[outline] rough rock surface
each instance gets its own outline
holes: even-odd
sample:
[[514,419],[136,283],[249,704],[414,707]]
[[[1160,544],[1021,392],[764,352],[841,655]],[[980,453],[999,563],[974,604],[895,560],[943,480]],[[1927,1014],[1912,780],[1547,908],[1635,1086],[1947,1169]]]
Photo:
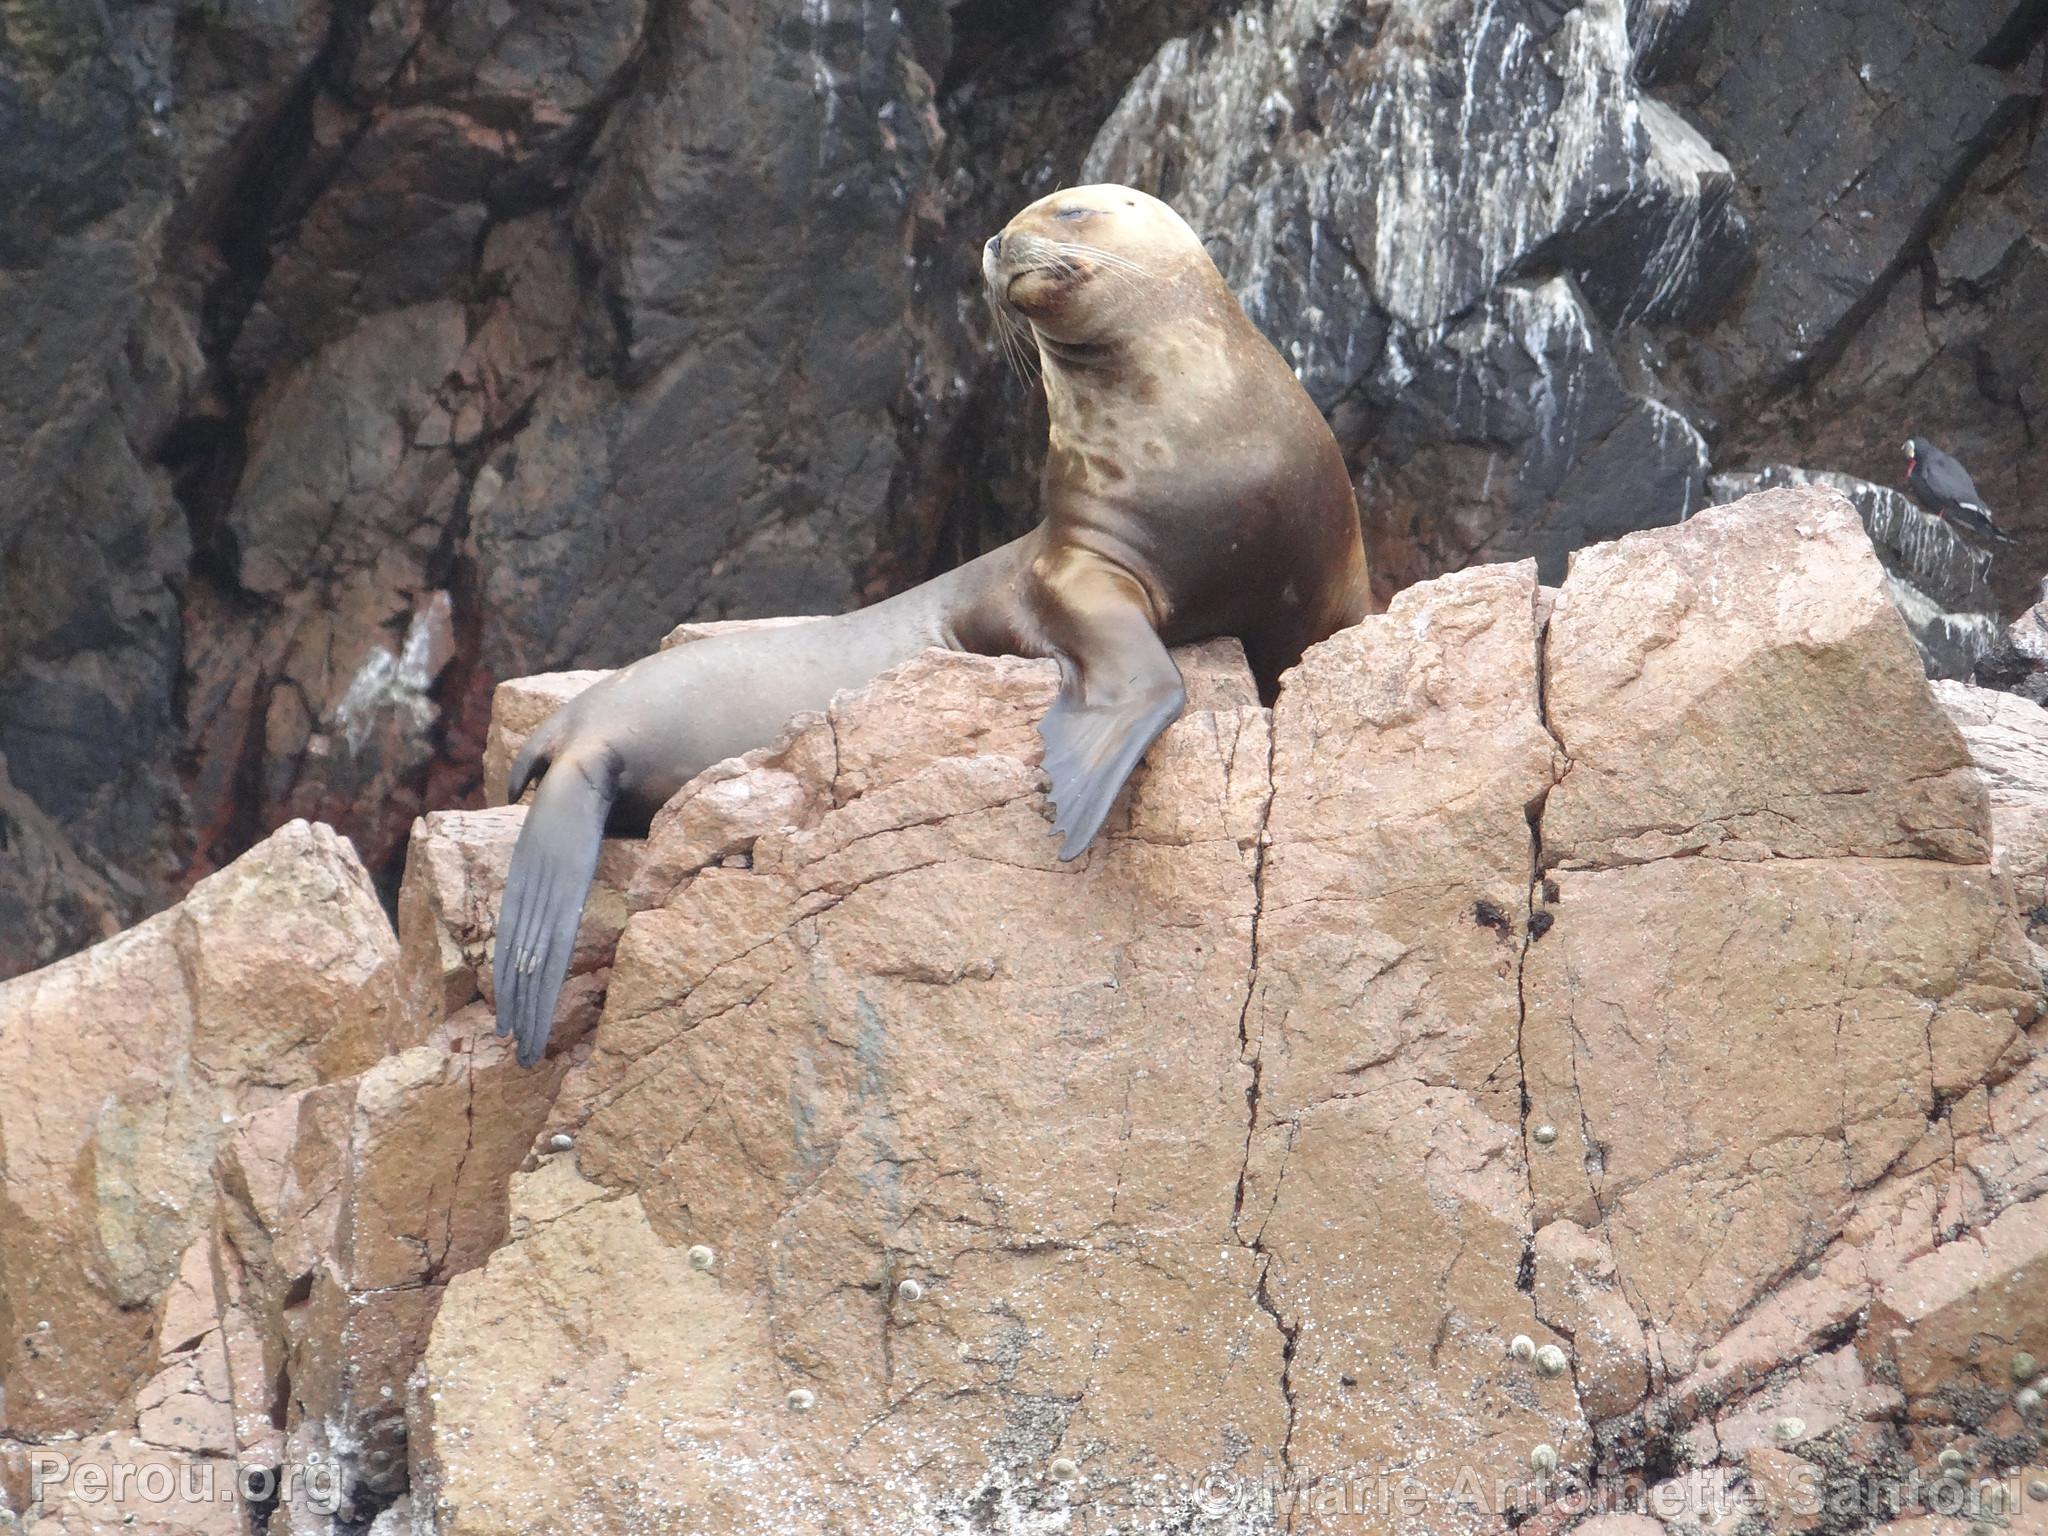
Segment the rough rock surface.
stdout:
[[181,1254],[206,1222],[210,1164],[236,1122],[298,1092],[360,1072],[418,1038],[400,992],[398,947],[355,852],[329,828],[294,822],[194,890],[181,905],[73,959],[0,986],[0,1319],[0,1436],[101,1430],[148,1373],[153,1311],[171,1287]]
[[2048,708],[2007,693],[1951,682],[1936,683],[1935,697],[1963,735],[1989,794],[1994,843],[1993,862],[1998,871],[2013,882],[2016,901],[2037,938],[2048,938],[2048,857]]
[[407,994],[398,943],[348,845],[326,828],[294,823],[155,919],[78,957],[0,987],[0,1055],[8,1062],[0,1118],[6,1189],[0,1213],[0,1315],[8,1319],[0,1385],[0,1518],[21,1513],[34,1531],[245,1532],[268,1513],[271,1531],[355,1530],[409,1483],[405,1390],[449,1278],[486,1257],[506,1236],[505,1180],[528,1156],[560,1082],[560,1066],[522,1072],[493,1033],[490,1011]]
[[[614,845],[580,945],[569,1020],[542,1069],[520,1072],[490,1030],[490,921],[519,809],[436,814],[417,825],[394,937],[344,843],[295,826],[142,928],[0,990],[0,1052],[35,1053],[5,1075],[0,1506],[37,1531],[473,1532],[1273,1531],[1329,1521],[1418,1533],[1936,1532],[1955,1511],[2026,1531],[2048,1423],[2027,1384],[2048,1362],[2048,1075],[2041,974],[2013,898],[2034,877],[2030,702],[1946,685],[1936,705],[1854,508],[1830,491],[1782,489],[1584,554],[1554,592],[1527,560],[1440,577],[1313,650],[1264,708],[1232,643],[1184,650],[1193,708],[1155,747],[1101,844],[1072,866],[1053,858],[1033,724],[1057,687],[1051,664],[928,653],[685,788],[644,845]],[[211,1500],[98,1490],[119,1467],[217,1489],[275,1468],[283,1487]]]
[[2032,606],[2013,622],[1979,661],[1974,676],[1975,682],[2019,695],[2048,708],[2048,582]]
[[6,390],[0,737],[12,784],[48,821],[8,819],[35,859],[0,899],[10,972],[106,932],[296,812],[339,820],[386,870],[416,813],[471,785],[492,681],[571,660],[612,665],[648,648],[679,618],[782,605],[845,608],[926,543],[890,506],[902,454],[895,411],[912,369],[910,242],[932,210],[945,8],[751,5],[700,13],[621,0],[503,9],[313,0],[221,13],[177,0],[107,11],[72,0],[34,0],[10,10],[0,93],[11,132],[0,284],[13,369]]
[[155,910],[295,815],[332,821],[391,892],[417,812],[474,802],[493,687],[544,668],[616,666],[680,621],[848,607],[989,546],[1033,521],[1043,413],[997,359],[975,289],[974,250],[1021,202],[1090,171],[1133,176],[1176,199],[1207,234],[1257,320],[1292,352],[1354,463],[1384,590],[1479,561],[1534,556],[1554,583],[1570,549],[1701,506],[1708,471],[1795,464],[1885,481],[1910,430],[1957,451],[2022,540],[1983,574],[1991,611],[2016,612],[2048,564],[2041,358],[2048,335],[2048,135],[2041,132],[2042,11],[2032,0],[1842,0],[1787,9],[1768,0],[1451,0],[1358,7],[1311,0],[739,0],[710,8],[599,0],[492,8],[467,0],[273,0],[264,6],[15,0],[0,49],[0,119],[9,125],[0,253],[0,735],[0,974],[47,962]]
[[[1414,1498],[1401,1530],[1502,1530],[1503,1507],[1570,1529],[1529,1457],[1547,1444],[1563,1477],[1610,1493],[1682,1447],[1689,1474],[1657,1473],[1666,1508],[1735,1506],[1781,1530],[1844,1464],[1900,1481],[1953,1445],[2007,1479],[2039,1446],[1992,1378],[2048,1332],[2032,1211],[2048,1187],[2035,1026],[2042,985],[1992,857],[1991,811],[1955,728],[1933,701],[1853,509],[1812,490],[1775,493],[1582,558],[1549,604],[1526,562],[1436,580],[1312,652],[1270,711],[1225,696],[1168,732],[1104,845],[1071,869],[1044,857],[1030,723],[1053,686],[1044,664],[930,655],[684,792],[652,842],[682,849],[637,890],[596,1034],[577,1049],[552,1120],[574,1147],[513,1180],[511,1240],[452,1285],[426,1353],[415,1444],[441,1531],[649,1526],[696,1509],[718,1530],[940,1530],[976,1511],[1014,1528],[1244,1530],[1321,1496]],[[1515,1335],[1564,1351],[1556,1376],[1510,1352]]]
[[1546,698],[1549,723],[1572,762],[1542,818],[1545,862],[1564,869],[1603,869],[1700,852],[1744,862],[1850,856],[1985,862],[1984,791],[1960,737],[1913,671],[1914,653],[1885,601],[1885,586],[1858,525],[1838,517],[1839,497],[1779,491],[1750,498],[1740,519],[1704,517],[1654,541],[1621,541],[1582,552],[1551,613]]
[[[1370,497],[1375,571],[1397,582],[1465,561],[1536,555],[1546,581],[1562,575],[1565,553],[1590,539],[1681,517],[1700,503],[1707,446],[1682,416],[1630,389],[1596,339],[1589,299],[1609,322],[1690,320],[1741,279],[1749,250],[1728,164],[1688,123],[1637,87],[1621,0],[1572,7],[1463,5],[1366,13],[1286,0],[1249,7],[1161,50],[1101,131],[1083,174],[1159,187],[1200,228],[1216,232],[1219,260],[1255,319],[1286,342],[1313,396],[1337,417],[1348,445],[1372,443],[1390,470]],[[1575,280],[1512,281],[1537,249]]]
[[1989,580],[1995,554],[1966,540],[1952,524],[1921,509],[1899,490],[1827,471],[1808,471],[1789,466],[1769,466],[1757,471],[1714,475],[1708,482],[1709,498],[1719,505],[1758,491],[1783,486],[1817,485],[1840,492],[1854,504],[1885,569],[1892,596],[1908,626],[1931,678],[1968,679],[2002,639]]

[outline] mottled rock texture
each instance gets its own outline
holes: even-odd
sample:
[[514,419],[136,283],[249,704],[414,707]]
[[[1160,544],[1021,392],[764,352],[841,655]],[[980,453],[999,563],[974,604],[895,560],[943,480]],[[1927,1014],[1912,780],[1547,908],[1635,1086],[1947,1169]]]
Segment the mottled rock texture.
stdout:
[[2015,899],[2037,943],[2048,939],[2048,709],[2004,692],[1953,682],[1936,683],[1935,697],[1962,733],[1986,786],[1991,807],[1994,867],[2013,882]]
[[[2002,637],[1990,584],[1994,563],[1994,550],[1971,542],[1953,524],[1917,506],[1903,491],[1830,471],[1806,471],[1793,466],[1771,465],[1759,470],[1714,475],[1708,481],[1708,496],[1716,503],[1731,502],[1759,490],[1788,486],[1821,486],[1842,493],[1855,505],[1886,573],[1889,588],[1931,678],[1968,679],[1977,674],[1991,654],[2000,650]],[[2033,668],[2022,665],[2012,677],[1997,679],[1998,687],[2015,687]]]
[[505,1179],[527,1157],[560,1081],[560,1066],[521,1072],[494,1036],[488,1009],[408,996],[398,943],[353,852],[329,828],[293,823],[162,915],[81,955],[0,987],[0,1320],[0,1515],[27,1514],[35,1531],[243,1532],[274,1502],[271,1530],[329,1530],[388,1505],[408,1485],[405,1387],[450,1276],[480,1261],[505,1238]]
[[0,21],[0,347],[0,975],[49,961],[157,909],[295,815],[326,820],[352,838],[389,897],[415,814],[484,799],[478,771],[496,683],[546,669],[616,666],[681,622],[850,607],[987,547],[1033,522],[1043,411],[995,356],[976,289],[974,251],[1016,206],[1082,174],[1128,176],[1173,199],[1204,232],[1254,317],[1296,361],[1354,465],[1382,594],[1471,563],[1531,558],[1554,584],[1571,549],[1701,507],[1709,474],[1791,465],[1889,482],[1909,430],[1957,451],[2022,541],[1914,621],[1954,676],[2027,598],[2048,559],[2041,358],[2048,349],[2048,135],[2041,132],[2043,10],[2034,0],[1458,0],[1334,5],[1312,0],[740,0],[711,6],[640,1],[12,0]]
[[[1526,562],[1435,580],[1311,652],[1268,715],[1240,685],[1168,732],[1103,845],[1076,868],[1048,861],[1029,724],[1053,686],[1044,664],[931,655],[683,792],[645,853],[596,1035],[578,1048],[552,1118],[574,1147],[513,1181],[510,1242],[452,1283],[426,1355],[417,1445],[442,1531],[654,1527],[694,1510],[715,1530],[926,1531],[976,1517],[1010,1528],[1251,1530],[1289,1499],[1411,1497],[1402,1531],[1504,1531],[1504,1504],[1540,1512],[1557,1489],[1528,1468],[1547,1444],[1565,1477],[1610,1482],[1687,1444],[1743,1507],[1794,1510],[1838,1459],[1900,1478],[1954,1441],[2008,1459],[2038,1419],[1987,1450],[1992,1372],[2048,1329],[2030,1212],[2048,1186],[2033,1034],[2042,985],[1993,856],[1989,804],[1956,729],[1934,702],[1858,518],[1839,497],[1780,491],[1584,557],[1549,602]],[[1564,1351],[1557,1375],[1510,1354],[1515,1335]]]
[[171,1285],[183,1250],[205,1223],[213,1157],[237,1121],[299,1091],[356,1074],[416,1039],[399,987],[398,946],[353,849],[330,829],[295,821],[222,872],[200,883],[180,906],[74,958],[0,986],[0,1316],[9,1323],[0,1337],[0,1432],[31,1435],[102,1428],[147,1374],[153,1311]]
[[[2024,756],[2030,701],[1946,684],[1936,704],[1855,509],[1815,487],[1773,491],[1583,554],[1557,590],[1523,560],[1426,581],[1311,652],[1265,708],[1234,642],[1183,649],[1191,711],[1159,740],[1097,848],[1071,866],[1053,858],[1034,725],[1057,686],[1051,663],[927,653],[680,791],[645,842],[608,845],[551,1057],[523,1073],[492,1033],[487,963],[518,807],[431,814],[415,826],[394,936],[339,839],[295,825],[140,929],[0,989],[0,1321],[0,1506],[39,1532],[509,1533],[1260,1532],[1321,1526],[1420,1533],[1857,1532],[1948,1513],[1943,1488],[2021,1531],[2048,1421],[2021,1393],[2048,1359],[2048,1082],[2039,963],[2022,924],[2048,793]],[[208,1488],[275,1467],[278,1497],[103,1496],[92,1467]],[[506,751],[579,678],[501,688],[497,738]]]

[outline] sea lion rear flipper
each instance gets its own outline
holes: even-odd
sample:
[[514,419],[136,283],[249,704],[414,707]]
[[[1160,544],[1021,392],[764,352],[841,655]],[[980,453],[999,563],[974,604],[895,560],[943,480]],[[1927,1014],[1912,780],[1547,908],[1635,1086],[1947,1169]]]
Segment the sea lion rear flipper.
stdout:
[[1052,831],[1063,836],[1059,858],[1070,861],[1085,851],[1102,825],[1125,781],[1150,745],[1185,708],[1185,687],[1176,666],[1154,629],[1144,592],[1129,575],[1091,556],[1074,551],[1045,580],[1047,633],[1061,659],[1063,690],[1039,725],[1055,816]]
[[493,968],[498,1035],[514,1034],[520,1066],[533,1066],[544,1051],[590,884],[595,874],[612,797],[612,773],[591,768],[579,757],[557,760],[544,778],[515,845],[502,901]]
[[567,710],[565,706],[553,712],[530,734],[515,756],[508,770],[504,802],[509,805],[517,805],[537,772],[544,771],[550,762],[557,740],[565,727]]

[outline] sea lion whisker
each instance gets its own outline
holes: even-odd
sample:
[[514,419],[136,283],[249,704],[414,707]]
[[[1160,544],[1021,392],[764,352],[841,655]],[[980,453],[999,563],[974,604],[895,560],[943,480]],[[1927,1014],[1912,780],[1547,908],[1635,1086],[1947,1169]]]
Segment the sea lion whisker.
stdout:
[[1097,275],[1102,279],[1122,289],[1133,289],[1139,287],[1145,279],[1143,275],[1114,267],[1103,267]]
[[1014,363],[1014,344],[1018,323],[1015,317],[1009,313],[1007,307],[992,295],[990,302],[991,315],[997,340]]
[[1094,260],[1107,269],[1139,277],[1150,276],[1148,270],[1134,260],[1098,247],[1080,243],[1062,242],[1056,247],[1063,256]]
[[1018,378],[1028,386],[1037,380],[1040,365],[1035,346],[1031,344],[1020,327],[1013,323],[1004,333],[1004,347],[1012,368]]
[[1014,315],[991,292],[989,300],[997,340],[1008,364],[1020,379],[1028,384],[1035,378],[1036,362],[1034,351],[1025,345],[1024,324]]
[[1058,254],[1092,262],[1122,272],[1145,272],[1145,268],[1126,256],[1122,256],[1096,246],[1080,246],[1076,244],[1062,244]]
[[1010,328],[1001,311],[992,305],[991,310],[994,338],[1009,369],[1020,372],[1012,343]]

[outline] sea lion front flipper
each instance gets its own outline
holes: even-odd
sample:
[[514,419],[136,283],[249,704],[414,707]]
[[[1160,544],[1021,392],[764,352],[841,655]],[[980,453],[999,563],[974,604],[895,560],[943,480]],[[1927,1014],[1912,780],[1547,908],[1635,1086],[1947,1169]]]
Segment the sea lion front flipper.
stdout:
[[599,859],[615,774],[578,756],[557,759],[544,777],[515,844],[501,906],[493,968],[497,1035],[514,1034],[520,1066],[533,1066],[544,1053],[559,995],[570,962],[585,901]]
[[1187,694],[1179,670],[1155,631],[1145,591],[1128,574],[1089,554],[1068,551],[1053,571],[1043,573],[1046,631],[1061,664],[1063,687],[1039,726],[1055,815],[1052,830],[1064,837],[1058,857],[1070,861],[1085,851],[1101,827],[1125,781],[1150,745],[1182,712]]

